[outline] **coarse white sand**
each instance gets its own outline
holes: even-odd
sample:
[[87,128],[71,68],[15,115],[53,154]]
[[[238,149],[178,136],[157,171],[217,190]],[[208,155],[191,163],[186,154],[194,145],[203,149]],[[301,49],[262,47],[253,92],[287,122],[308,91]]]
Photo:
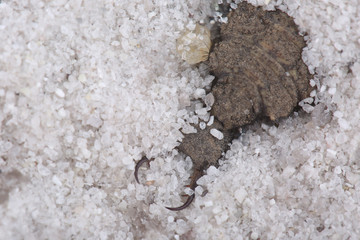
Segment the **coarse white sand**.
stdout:
[[[218,14],[213,11],[216,1],[204,0],[136,0],[130,1],[2,0],[0,4],[0,170],[0,239],[267,239],[360,239],[360,231],[360,80],[360,2],[356,0],[273,0],[264,8],[271,10],[278,8],[293,16],[302,33],[306,33],[307,46],[303,52],[303,58],[315,76],[311,83],[319,89],[301,104],[303,110],[279,122],[278,126],[258,122],[246,129],[239,139],[235,140],[217,168],[211,167],[198,182],[195,202],[188,208],[179,212],[168,211],[164,206],[178,206],[185,200],[179,195],[190,192],[183,186],[188,183],[192,168],[190,159],[174,150],[182,138],[180,128],[191,133],[190,123],[208,122],[210,116],[202,111],[203,106],[199,100],[205,98],[203,89],[208,89],[213,79],[207,72],[207,66],[194,67],[181,60],[176,51],[176,40],[184,30],[194,28],[197,22]],[[133,174],[135,164],[143,155],[155,159],[148,168],[141,168],[139,176],[142,184],[136,184]],[[251,0],[252,5],[265,5],[265,0]],[[220,22],[227,19],[218,17]]]

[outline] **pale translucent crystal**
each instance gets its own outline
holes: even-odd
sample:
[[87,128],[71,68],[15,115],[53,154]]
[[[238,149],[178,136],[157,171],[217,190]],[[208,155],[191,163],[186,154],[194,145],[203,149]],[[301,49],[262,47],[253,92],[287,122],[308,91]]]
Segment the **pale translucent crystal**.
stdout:
[[190,31],[186,31],[177,41],[177,52],[181,55],[182,59],[191,64],[195,64],[207,60],[210,48],[211,47],[210,32],[208,28],[197,23],[195,29]]

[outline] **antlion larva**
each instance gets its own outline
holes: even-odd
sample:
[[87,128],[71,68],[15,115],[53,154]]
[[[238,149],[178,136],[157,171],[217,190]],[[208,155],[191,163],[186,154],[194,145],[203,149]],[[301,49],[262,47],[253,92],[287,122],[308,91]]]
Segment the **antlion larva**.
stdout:
[[[223,152],[227,150],[231,141],[236,134],[238,128],[251,123],[260,118],[267,118],[273,121],[289,116],[300,101],[309,96],[312,89],[308,83],[312,77],[302,59],[302,50],[306,45],[303,36],[299,35],[298,29],[292,18],[279,10],[269,12],[242,1],[236,9],[228,14],[228,24],[222,24],[220,31],[220,41],[214,45],[208,63],[210,71],[215,77],[211,90],[215,100],[210,113],[215,117],[214,123],[204,129],[194,126],[198,132],[185,135],[178,149],[193,160],[194,172],[191,179],[190,188],[194,190],[196,186],[196,182],[204,173],[209,166],[216,165]],[[192,64],[207,60],[210,47],[210,36],[205,40],[196,36],[208,36],[209,32],[198,24],[193,32],[185,34],[178,42],[178,50],[184,60]],[[183,209],[189,205],[196,195],[191,195],[181,207],[167,209],[178,211]],[[224,133],[221,139],[211,134],[213,128]],[[145,162],[146,158],[137,163],[135,175],[137,180],[137,171],[140,165]],[[196,31],[202,33],[197,35]]]

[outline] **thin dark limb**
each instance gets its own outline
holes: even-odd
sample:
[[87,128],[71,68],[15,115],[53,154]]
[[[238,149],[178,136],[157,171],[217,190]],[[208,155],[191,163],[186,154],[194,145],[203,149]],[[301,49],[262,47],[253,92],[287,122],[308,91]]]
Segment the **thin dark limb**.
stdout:
[[168,209],[172,211],[178,211],[182,210],[186,208],[191,204],[195,197],[195,194],[191,194],[193,195],[189,196],[187,200],[182,206],[178,207],[165,207]]
[[142,164],[148,161],[150,161],[149,159],[144,156],[140,161],[136,164],[134,174],[136,180],[139,185],[140,183],[138,177],[138,172],[139,168],[143,165]]
[[[182,206],[178,207],[165,207],[168,209],[172,211],[178,211],[182,210],[186,208],[191,204],[195,197],[195,193],[188,197],[188,198],[184,204]],[[195,169],[195,170],[191,178],[192,178],[191,182],[189,187],[193,190],[195,189],[197,185],[196,183],[198,179],[202,176],[202,171],[197,169]]]

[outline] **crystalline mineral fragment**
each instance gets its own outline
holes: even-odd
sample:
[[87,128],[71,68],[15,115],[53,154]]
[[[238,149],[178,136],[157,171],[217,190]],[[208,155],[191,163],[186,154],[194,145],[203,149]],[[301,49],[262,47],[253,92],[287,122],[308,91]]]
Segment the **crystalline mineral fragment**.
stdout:
[[208,28],[197,23],[194,30],[189,30],[184,33],[177,41],[177,52],[181,55],[182,59],[191,64],[195,64],[207,60],[211,45],[210,32]]

